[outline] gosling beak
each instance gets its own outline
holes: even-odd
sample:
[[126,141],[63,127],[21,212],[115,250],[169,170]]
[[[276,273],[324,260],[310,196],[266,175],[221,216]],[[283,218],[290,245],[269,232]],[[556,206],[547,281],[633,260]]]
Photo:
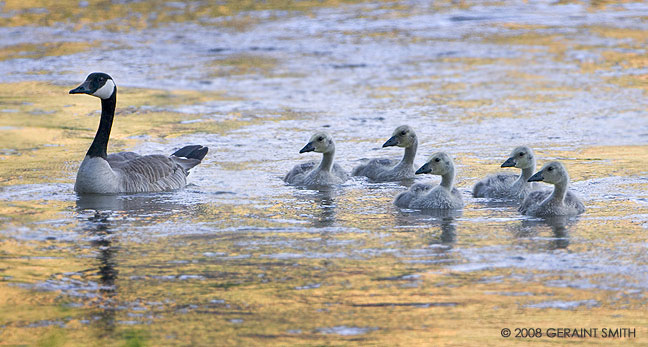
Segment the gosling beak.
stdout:
[[502,164],[501,165],[502,168],[509,167],[515,167],[516,163],[515,159],[512,157],[510,157]]
[[382,146],[383,148],[386,147],[394,146],[398,145],[398,140],[396,136],[393,136],[387,140]]
[[540,171],[536,173],[528,179],[528,182],[541,181],[543,181],[542,171]]
[[315,148],[312,142],[310,142],[304,146],[299,152],[300,154],[303,153],[307,152],[311,152],[315,150]]
[[76,88],[69,91],[69,94],[91,94],[92,92],[89,86],[90,82],[86,81]]
[[423,174],[430,173],[431,171],[431,170],[428,163],[426,163],[415,172],[415,174]]

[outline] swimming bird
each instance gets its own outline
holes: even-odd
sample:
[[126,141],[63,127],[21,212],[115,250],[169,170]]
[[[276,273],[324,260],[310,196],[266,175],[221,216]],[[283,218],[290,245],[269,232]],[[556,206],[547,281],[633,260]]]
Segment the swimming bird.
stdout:
[[474,185],[473,192],[473,197],[497,198],[518,199],[522,199],[530,192],[541,187],[536,183],[530,183],[527,181],[535,171],[536,167],[536,162],[534,154],[531,148],[524,146],[514,148],[509,157],[501,166],[502,168],[507,167],[513,167],[522,169],[520,176],[512,173],[499,173],[488,176]]
[[318,167],[315,161],[308,162],[296,165],[292,170],[288,172],[284,178],[285,182],[293,185],[314,186],[324,186],[344,183],[349,177],[346,171],[338,165],[333,163],[335,152],[335,144],[331,136],[324,132],[318,132],[313,135],[308,142],[298,153],[315,152],[322,153],[323,157]]
[[441,183],[437,186],[419,183],[412,185],[408,191],[400,193],[396,198],[394,202],[395,205],[402,208],[427,209],[459,209],[464,206],[461,194],[453,185],[455,174],[454,162],[446,152],[439,152],[432,155],[426,163],[416,171],[416,174],[421,174],[428,173],[442,176]]
[[394,160],[381,158],[382,159],[371,159],[368,163],[357,166],[352,172],[352,176],[366,176],[371,180],[376,182],[393,181],[397,181],[405,179],[410,179],[415,177],[415,169],[413,164],[417,149],[418,141],[416,134],[412,128],[406,125],[403,125],[396,128],[391,137],[384,143],[382,147],[396,146],[405,148],[404,155],[400,162]]
[[178,189],[186,186],[186,178],[190,169],[199,164],[207,152],[209,148],[198,145],[185,146],[169,156],[163,155],[148,155],[142,156],[132,152],[126,152],[107,154],[107,147],[115,113],[117,89],[113,79],[107,74],[99,72],[90,74],[82,84],[76,88],[69,91],[70,94],[88,94],[101,99],[102,110],[99,127],[92,143],[84,159],[79,168],[74,189],[78,193],[114,194],[121,193],[156,192]]
[[529,193],[522,203],[518,210],[523,214],[540,217],[545,217],[582,214],[585,210],[585,206],[577,196],[568,190],[570,179],[566,169],[559,161],[553,161],[544,165],[541,170],[536,173],[527,180],[530,182],[541,181],[555,185],[553,191],[543,190],[537,190]]

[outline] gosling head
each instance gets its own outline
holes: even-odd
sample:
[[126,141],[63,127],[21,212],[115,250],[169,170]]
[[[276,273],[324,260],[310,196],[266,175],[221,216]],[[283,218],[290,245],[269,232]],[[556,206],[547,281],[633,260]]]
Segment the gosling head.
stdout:
[[410,147],[415,143],[416,139],[416,135],[412,128],[407,125],[401,125],[395,129],[393,133],[391,138],[390,138],[384,143],[382,147],[398,146],[399,147]]
[[546,164],[536,173],[528,179],[528,182],[541,181],[552,184],[560,184],[569,182],[569,176],[566,169],[563,164],[557,161],[553,161]]
[[332,138],[328,133],[322,132],[318,132],[313,135],[310,139],[308,143],[301,149],[299,153],[311,152],[326,153],[334,151],[335,147],[334,142]]
[[425,164],[416,171],[416,174],[423,174],[444,175],[451,172],[454,168],[453,160],[449,155],[444,152],[437,152],[431,156]]
[[91,95],[97,97],[101,99],[107,99],[111,98],[116,91],[116,86],[114,82],[111,77],[107,74],[99,72],[95,72],[90,74],[82,84],[76,88],[69,91],[69,94],[86,94]]
[[535,160],[534,153],[531,148],[525,146],[521,146],[516,148],[511,152],[510,156],[501,166],[502,168],[507,167],[514,167],[519,169],[532,168],[535,164]]

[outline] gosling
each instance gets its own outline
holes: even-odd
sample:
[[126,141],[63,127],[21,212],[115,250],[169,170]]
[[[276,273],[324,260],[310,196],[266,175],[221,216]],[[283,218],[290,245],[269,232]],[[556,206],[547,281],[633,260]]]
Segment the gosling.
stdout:
[[400,193],[394,201],[395,205],[402,208],[425,209],[461,209],[464,205],[461,194],[453,185],[455,174],[455,170],[453,161],[449,155],[443,152],[439,152],[432,155],[426,163],[414,173],[421,174],[427,173],[442,176],[441,182],[437,187],[429,184],[414,184],[408,191]]
[[375,182],[398,181],[406,179],[413,179],[415,176],[415,169],[413,164],[417,149],[418,141],[416,134],[412,128],[406,125],[403,125],[396,128],[389,139],[383,144],[382,148],[396,146],[405,148],[404,155],[400,162],[394,160],[383,158],[370,160],[368,163],[357,166],[352,172],[352,176],[365,176],[370,180]]
[[585,206],[577,196],[568,190],[570,179],[566,169],[559,161],[553,161],[544,165],[541,170],[536,173],[527,180],[530,182],[541,181],[555,185],[553,191],[543,190],[534,191],[528,194],[522,203],[518,210],[522,214],[539,217],[563,216],[568,215],[577,215],[585,212]]
[[346,171],[338,165],[333,163],[335,152],[335,144],[331,136],[324,132],[318,132],[311,137],[309,141],[298,153],[315,152],[322,153],[323,157],[318,167],[315,161],[308,162],[297,165],[285,175],[284,180],[287,184],[306,186],[327,186],[341,184],[348,180],[349,176]]

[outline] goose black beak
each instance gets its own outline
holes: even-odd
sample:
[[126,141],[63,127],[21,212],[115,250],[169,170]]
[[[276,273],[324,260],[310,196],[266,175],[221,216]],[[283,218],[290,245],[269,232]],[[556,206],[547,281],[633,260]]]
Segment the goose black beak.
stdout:
[[426,163],[415,172],[415,174],[423,174],[430,173],[431,171],[431,170],[428,163]]
[[396,136],[393,136],[387,140],[382,146],[383,148],[386,147],[394,146],[398,145],[398,140]]
[[315,150],[315,148],[312,142],[310,142],[304,146],[299,152],[300,154],[303,153],[307,152],[311,152]]
[[540,171],[536,173],[528,179],[528,182],[541,181],[543,181],[542,171]]
[[87,81],[86,81],[76,88],[69,91],[69,94],[90,94],[93,92],[92,91],[89,86],[89,82]]
[[512,157],[510,157],[502,164],[501,165],[502,168],[509,167],[515,167],[516,163],[514,158]]

